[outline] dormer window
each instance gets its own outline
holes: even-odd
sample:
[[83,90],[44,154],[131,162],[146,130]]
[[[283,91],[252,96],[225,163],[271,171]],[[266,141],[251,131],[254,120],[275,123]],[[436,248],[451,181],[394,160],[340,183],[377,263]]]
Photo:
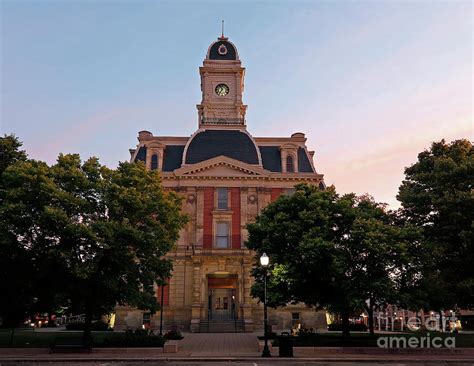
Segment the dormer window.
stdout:
[[158,156],[157,154],[153,154],[151,158],[151,170],[157,170],[158,168]]
[[286,159],[286,171],[289,172],[293,172],[295,171],[294,166],[294,161],[292,156],[290,154]]

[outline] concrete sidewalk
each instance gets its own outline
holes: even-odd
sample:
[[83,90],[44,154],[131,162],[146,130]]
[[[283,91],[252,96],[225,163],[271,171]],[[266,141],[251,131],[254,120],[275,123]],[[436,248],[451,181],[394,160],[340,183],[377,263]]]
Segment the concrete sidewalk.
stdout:
[[283,365],[300,364],[336,363],[340,362],[357,364],[364,363],[404,364],[417,365],[440,364],[451,364],[474,365],[474,349],[469,349],[462,353],[460,349],[444,354],[423,354],[415,352],[408,354],[382,354],[380,349],[376,349],[373,354],[360,352],[355,349],[346,348],[342,349],[321,348],[311,355],[295,352],[295,358],[286,359],[278,357],[278,348],[272,350],[272,356],[270,360],[261,358],[261,354],[256,333],[186,333],[183,340],[177,341],[178,347],[178,353],[163,353],[163,348],[94,348],[91,353],[57,353],[49,354],[49,348],[0,348],[0,365],[20,363],[35,364],[53,363],[60,364],[87,363],[91,364],[118,363],[132,364],[157,363],[196,364],[215,363],[247,363],[261,365],[279,364]]

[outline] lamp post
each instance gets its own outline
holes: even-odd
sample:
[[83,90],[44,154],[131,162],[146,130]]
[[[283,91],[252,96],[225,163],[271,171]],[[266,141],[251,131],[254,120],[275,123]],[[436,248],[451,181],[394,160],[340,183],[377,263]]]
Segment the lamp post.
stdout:
[[266,294],[267,276],[267,267],[269,263],[269,257],[265,254],[267,253],[263,253],[263,254],[260,258],[260,263],[265,270],[264,281],[264,340],[265,342],[262,354],[262,357],[271,357],[270,351],[268,345],[268,337],[267,330],[268,326],[267,321],[267,298]]

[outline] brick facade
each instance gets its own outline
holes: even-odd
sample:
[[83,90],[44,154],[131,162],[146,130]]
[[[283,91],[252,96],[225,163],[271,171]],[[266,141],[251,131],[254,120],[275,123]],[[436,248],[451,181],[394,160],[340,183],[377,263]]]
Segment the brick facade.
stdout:
[[272,202],[278,199],[283,193],[283,189],[281,188],[272,188],[271,191],[271,200]]

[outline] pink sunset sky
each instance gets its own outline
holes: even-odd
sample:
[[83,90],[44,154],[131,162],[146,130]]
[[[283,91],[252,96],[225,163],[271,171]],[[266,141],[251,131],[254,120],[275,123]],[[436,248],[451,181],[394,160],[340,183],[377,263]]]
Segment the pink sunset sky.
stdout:
[[473,139],[473,34],[472,1],[439,2],[429,1],[242,2],[76,1],[0,1],[1,17],[1,111],[1,133],[16,133],[31,157],[53,163],[59,152],[79,152],[84,159],[95,154],[105,164],[112,167],[129,158],[128,149],[135,147],[138,130],[148,130],[157,135],[190,136],[197,127],[196,104],[200,102],[199,69],[209,44],[220,34],[220,19],[226,20],[226,34],[236,45],[246,70],[244,102],[249,105],[247,123],[249,132],[255,136],[288,136],[297,131],[306,133],[309,150],[315,150],[315,166],[328,185],[334,184],[340,192],[367,193],[397,209],[396,197],[405,167],[416,161],[417,155],[435,140]]

